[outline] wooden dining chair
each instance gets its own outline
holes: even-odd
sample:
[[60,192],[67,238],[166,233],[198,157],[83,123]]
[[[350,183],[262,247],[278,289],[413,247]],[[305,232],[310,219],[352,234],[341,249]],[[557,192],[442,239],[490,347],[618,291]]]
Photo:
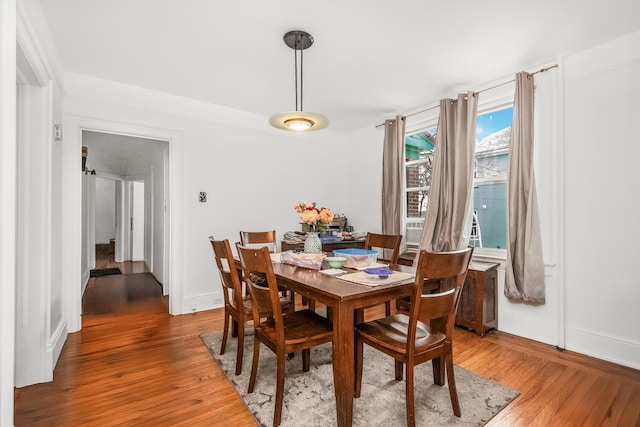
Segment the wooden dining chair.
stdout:
[[[267,247],[270,253],[274,253],[278,252],[277,239],[276,230],[270,230],[268,231],[240,231],[240,245],[250,248],[254,248]],[[293,291],[280,287],[280,290],[283,295],[287,295],[291,301],[295,302],[295,295]]]
[[[242,288],[242,284],[228,240],[216,240],[212,235],[209,238],[214,254],[217,267],[220,275],[224,300],[224,308],[225,314],[223,335],[220,352],[221,355],[225,353],[227,338],[228,340],[229,322],[230,318],[233,323],[233,330],[237,332],[238,341],[237,350],[235,374],[240,375],[242,370],[244,339],[244,324],[254,319],[250,296],[243,296]],[[288,312],[293,311],[294,307],[292,302],[283,298],[280,302],[283,311]],[[271,313],[263,312],[262,315],[265,317]]]
[[[254,389],[259,362],[260,348],[261,343],[275,353],[277,361],[276,374],[276,395],[273,425],[278,426],[281,421],[283,396],[284,392],[285,358],[287,354],[297,351],[302,350],[303,372],[309,371],[310,365],[310,348],[333,340],[333,329],[331,321],[307,309],[287,313],[283,313],[278,303],[278,289],[268,248],[252,249],[237,245],[238,251],[247,282],[253,302],[254,328],[254,343],[253,360],[248,390],[251,394]],[[261,276],[266,277],[267,287],[258,286],[250,278],[255,276]],[[260,311],[273,311],[273,317],[264,321],[260,321]]]
[[[399,255],[402,238],[402,235],[397,235],[379,234],[368,232],[365,239],[365,249],[373,250],[378,249],[383,249],[383,257],[378,257],[377,261],[381,263],[397,264]],[[391,301],[387,301],[385,304],[385,315],[388,316],[391,314]]]
[[268,231],[240,231],[240,245],[251,248],[258,248],[264,246],[268,248],[269,252],[273,253],[277,252],[277,238],[275,229]]
[[[394,358],[396,380],[402,380],[403,374],[402,365],[406,366],[406,409],[408,426],[415,426],[414,403],[414,369],[417,365],[432,359],[434,380],[434,384],[443,385],[445,372],[442,368],[446,365],[446,374],[454,415],[460,417],[461,412],[456,389],[453,366],[452,347],[455,316],[473,250],[473,246],[462,250],[440,253],[420,251],[410,303],[410,314],[400,313],[377,320],[356,325],[356,341],[355,356],[356,360],[355,397],[360,397],[363,365],[363,345],[366,344]],[[455,281],[455,286],[447,290],[433,294],[423,294],[424,278],[433,278]]]

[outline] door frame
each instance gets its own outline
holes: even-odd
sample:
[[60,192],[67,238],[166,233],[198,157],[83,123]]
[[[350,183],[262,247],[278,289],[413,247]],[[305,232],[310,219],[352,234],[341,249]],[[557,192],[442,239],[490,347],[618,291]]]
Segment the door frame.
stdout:
[[67,254],[63,275],[65,287],[65,314],[70,332],[81,330],[81,291],[80,262],[81,256],[80,239],[81,207],[81,178],[79,166],[76,174],[75,165],[79,165],[83,131],[89,131],[120,134],[134,137],[164,141],[168,141],[168,169],[164,174],[169,176],[169,185],[164,191],[166,202],[164,221],[164,268],[165,272],[163,286],[169,294],[169,313],[174,314],[182,314],[183,286],[183,263],[181,258],[184,236],[182,225],[182,208],[180,204],[182,189],[183,138],[180,132],[134,124],[117,122],[94,117],[66,114],[65,119],[66,146],[63,154],[65,187],[63,221],[64,239],[63,246]]

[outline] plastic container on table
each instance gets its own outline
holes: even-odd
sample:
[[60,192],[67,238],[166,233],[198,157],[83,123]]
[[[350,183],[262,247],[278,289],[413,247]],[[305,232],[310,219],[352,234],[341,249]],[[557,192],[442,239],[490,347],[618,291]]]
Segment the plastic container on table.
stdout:
[[378,252],[374,250],[370,250],[353,248],[349,248],[345,249],[337,249],[333,251],[334,256],[338,256],[346,258],[344,265],[344,267],[353,268],[360,268],[370,266],[377,262]]

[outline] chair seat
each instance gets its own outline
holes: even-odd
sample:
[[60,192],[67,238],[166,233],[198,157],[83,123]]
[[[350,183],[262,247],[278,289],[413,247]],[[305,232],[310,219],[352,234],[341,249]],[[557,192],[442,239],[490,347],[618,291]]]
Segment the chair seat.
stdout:
[[[307,348],[332,339],[333,329],[332,322],[326,318],[321,316],[310,310],[304,309],[283,315],[283,321],[285,336],[285,346],[286,352],[296,351],[298,345],[303,345]],[[259,333],[265,336],[269,341],[276,342],[276,330],[271,320],[267,320],[260,323],[259,328]]]
[[[409,317],[404,314],[396,314],[385,318],[369,322],[356,325],[356,331],[371,342],[403,354],[406,350],[406,344],[408,337],[408,329]],[[416,329],[415,350],[416,354],[425,352],[435,347],[442,345],[446,338],[445,334],[437,331],[433,331],[428,325],[418,321]]]

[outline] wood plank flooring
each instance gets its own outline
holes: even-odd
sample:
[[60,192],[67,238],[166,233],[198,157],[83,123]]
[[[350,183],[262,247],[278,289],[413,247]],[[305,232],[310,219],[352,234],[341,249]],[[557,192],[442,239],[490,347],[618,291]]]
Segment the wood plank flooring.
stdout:
[[[160,296],[130,302],[127,309],[108,314],[84,315],[82,331],[69,335],[55,370],[53,382],[16,389],[15,426],[256,426],[254,420],[199,338],[201,332],[223,328],[223,310],[219,309],[179,316],[170,316]],[[522,394],[487,425],[496,426],[640,426],[640,371],[616,365],[570,352],[559,352],[553,347],[499,332],[491,333],[481,339],[465,329],[455,329],[454,360],[456,364],[519,390]],[[250,369],[249,355],[245,357],[245,369]]]

